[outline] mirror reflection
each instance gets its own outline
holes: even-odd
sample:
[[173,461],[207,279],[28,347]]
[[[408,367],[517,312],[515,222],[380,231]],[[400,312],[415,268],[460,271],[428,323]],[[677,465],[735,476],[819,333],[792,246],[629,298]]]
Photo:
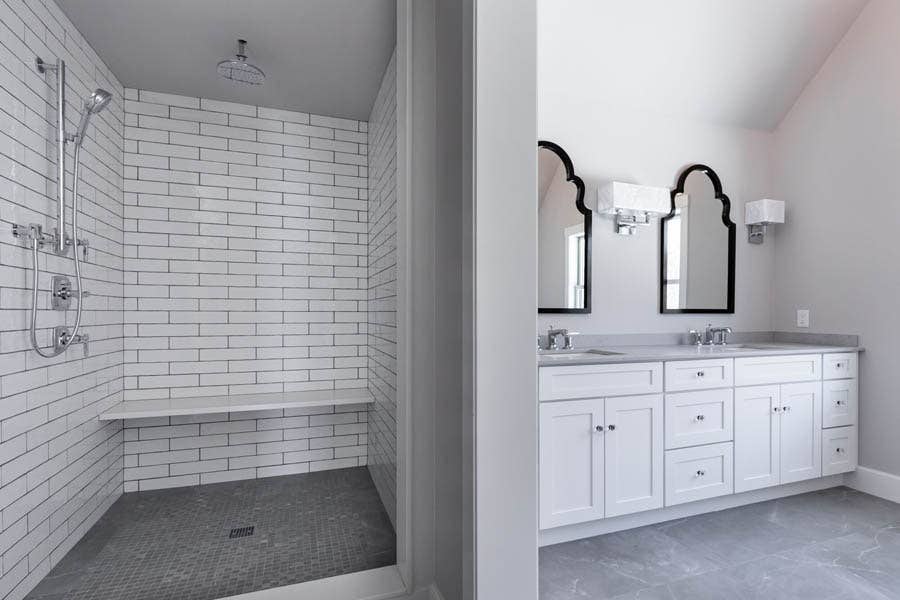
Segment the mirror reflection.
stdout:
[[730,202],[723,192],[718,177],[708,166],[694,165],[683,173],[672,195],[672,212],[662,220],[662,265],[661,298],[662,312],[733,313],[734,277],[734,245],[735,227],[730,218]]
[[584,185],[580,178],[576,176],[568,155],[558,146],[549,142],[540,142],[538,153],[538,190],[539,212],[538,216],[539,256],[539,312],[576,313],[590,312],[590,211],[583,205]]

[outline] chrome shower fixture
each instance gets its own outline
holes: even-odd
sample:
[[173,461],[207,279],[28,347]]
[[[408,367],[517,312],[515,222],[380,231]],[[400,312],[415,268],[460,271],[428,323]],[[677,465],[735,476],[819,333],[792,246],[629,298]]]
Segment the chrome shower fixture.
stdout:
[[237,39],[238,46],[235,58],[226,59],[218,63],[217,67],[217,71],[220,76],[226,79],[245,84],[252,85],[263,85],[265,78],[265,73],[257,66],[247,61],[247,56],[245,52],[247,41],[242,39]]
[[[63,353],[73,344],[83,344],[86,355],[89,334],[79,334],[83,310],[83,299],[89,294],[83,288],[79,250],[84,250],[86,259],[87,241],[79,240],[78,215],[80,155],[86,132],[92,116],[102,111],[111,101],[112,96],[107,90],[97,89],[85,100],[79,125],[75,134],[67,135],[65,128],[65,112],[66,64],[58,58],[55,65],[48,65],[39,56],[35,62],[38,72],[56,71],[57,129],[57,192],[58,214],[57,228],[53,234],[44,233],[40,224],[22,225],[13,223],[12,230],[13,236],[25,242],[31,249],[33,265],[30,337],[33,348],[41,357],[52,358]],[[52,332],[53,349],[42,348],[37,339],[37,320],[40,271],[39,250],[52,243],[56,255],[63,257],[73,248],[74,267],[78,289],[74,289],[66,276],[57,275],[52,278],[51,307],[55,310],[66,311],[73,298],[77,299],[77,310],[74,325],[70,333],[68,326],[57,326]],[[74,159],[71,192],[71,232],[66,236],[65,203],[65,169],[66,145],[70,142],[74,143]]]
[[81,119],[74,140],[77,144],[83,143],[84,136],[91,117],[100,112],[108,105],[112,97],[108,91],[98,88],[85,101]]

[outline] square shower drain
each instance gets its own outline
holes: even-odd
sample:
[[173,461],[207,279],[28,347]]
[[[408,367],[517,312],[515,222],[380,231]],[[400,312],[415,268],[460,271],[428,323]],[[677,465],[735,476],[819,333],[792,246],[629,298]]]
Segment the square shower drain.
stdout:
[[244,527],[234,528],[230,530],[229,537],[230,539],[246,537],[252,536],[255,530],[255,526],[246,526]]

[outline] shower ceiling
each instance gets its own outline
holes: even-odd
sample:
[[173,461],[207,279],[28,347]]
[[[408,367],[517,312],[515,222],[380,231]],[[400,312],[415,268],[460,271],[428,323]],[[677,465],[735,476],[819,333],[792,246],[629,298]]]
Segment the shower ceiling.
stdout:
[[[124,86],[365,120],[370,111],[395,42],[395,0],[189,0],[55,0]],[[250,39],[252,59],[268,75],[264,86],[238,86],[217,76],[216,65],[223,58],[234,54],[236,38]]]

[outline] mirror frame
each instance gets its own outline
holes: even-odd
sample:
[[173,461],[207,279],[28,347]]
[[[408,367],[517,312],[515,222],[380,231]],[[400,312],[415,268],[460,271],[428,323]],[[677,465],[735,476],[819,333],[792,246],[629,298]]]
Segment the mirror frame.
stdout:
[[584,205],[585,186],[583,180],[575,174],[573,163],[564,149],[555,143],[541,139],[538,143],[538,149],[544,148],[553,152],[559,157],[566,169],[566,180],[576,186],[576,196],[575,203],[576,207],[584,216],[585,252],[585,297],[584,308],[550,308],[538,307],[538,313],[555,314],[591,314],[592,287],[591,282],[592,262],[591,258],[592,254],[591,248],[592,244],[592,211]]
[[[701,164],[694,164],[683,170],[677,182],[676,188],[671,191],[671,209],[669,214],[661,218],[660,223],[661,236],[660,257],[659,304],[661,314],[692,314],[715,313],[733,314],[735,310],[735,267],[736,225],[730,218],[731,206],[730,199],[723,192],[721,181],[715,172],[708,166]],[[666,308],[666,286],[665,279],[667,262],[666,243],[666,222],[675,215],[675,199],[677,195],[684,193],[687,177],[692,173],[697,171],[703,172],[712,182],[715,193],[715,198],[721,201],[723,206],[722,215],[722,221],[728,230],[728,256],[727,307],[710,309],[694,308]]]

